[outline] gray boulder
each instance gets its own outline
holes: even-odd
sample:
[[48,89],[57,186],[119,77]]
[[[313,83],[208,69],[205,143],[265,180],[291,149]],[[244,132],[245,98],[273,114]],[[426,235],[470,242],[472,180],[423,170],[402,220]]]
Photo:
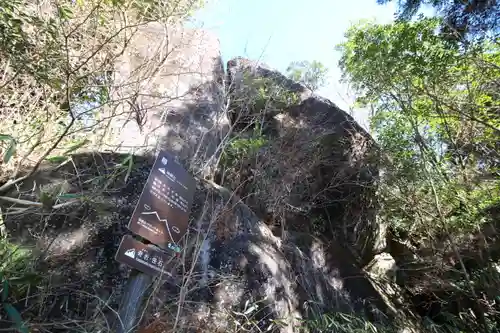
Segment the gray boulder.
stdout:
[[286,240],[274,236],[268,226],[261,220],[233,193],[211,182],[201,181],[197,194],[194,231],[189,239],[197,239],[200,243],[189,248],[195,251],[190,257],[198,259],[194,266],[199,279],[191,279],[185,290],[197,290],[188,297],[191,302],[203,305],[192,310],[197,318],[213,325],[212,331],[232,331],[239,325],[251,331],[296,332],[307,327],[304,321],[317,319],[323,314],[339,312],[358,315],[373,320],[380,320],[387,311],[387,307],[364,274],[356,265],[353,257],[339,245],[327,245],[320,240],[307,234],[294,234]]
[[124,152],[132,151],[138,154],[150,153],[162,148],[175,152],[178,157],[187,163],[193,172],[209,172],[213,156],[228,127],[228,120],[223,112],[224,98],[224,70],[220,55],[219,40],[207,31],[186,28],[179,26],[164,26],[159,23],[150,23],[141,27],[134,35],[130,42],[129,52],[118,59],[115,65],[114,89],[113,93],[116,100],[122,101],[113,112],[118,116],[114,116],[112,132],[109,136],[111,140],[107,144],[113,151]]
[[[228,62],[228,76],[233,88],[231,98],[235,101],[249,101],[248,94],[262,89],[262,83],[273,86],[275,99],[282,101],[291,95],[295,97],[277,106],[262,105],[259,111],[237,103],[233,105],[231,120],[234,129],[242,131],[241,137],[258,126],[267,144],[255,155],[245,161],[247,173],[243,179],[236,179],[230,186],[239,189],[240,196],[248,198],[244,201],[261,216],[280,226],[284,229],[320,235],[327,241],[340,241],[350,249],[361,264],[365,264],[385,248],[385,228],[376,219],[377,204],[375,192],[378,175],[376,144],[369,134],[348,114],[328,100],[313,94],[304,87],[284,77],[281,73],[245,59],[238,58]],[[255,103],[245,103],[253,108]]]

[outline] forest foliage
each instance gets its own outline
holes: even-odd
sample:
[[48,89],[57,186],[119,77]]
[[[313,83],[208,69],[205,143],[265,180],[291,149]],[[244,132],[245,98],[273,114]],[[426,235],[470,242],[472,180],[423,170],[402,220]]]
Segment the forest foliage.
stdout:
[[[413,20],[400,19],[393,24],[382,25],[371,22],[362,22],[345,33],[346,41],[337,47],[342,54],[340,65],[345,79],[357,93],[357,105],[371,109],[371,131],[380,146],[383,157],[380,185],[381,220],[389,224],[395,241],[402,243],[412,255],[411,260],[399,258],[401,284],[413,294],[426,295],[429,299],[422,314],[449,326],[450,329],[491,331],[499,328],[500,310],[496,296],[499,285],[497,232],[500,206],[500,135],[500,45],[497,40],[484,33],[461,39],[450,38],[454,33],[442,29],[449,17],[426,18],[421,16]],[[412,10],[403,5],[402,12],[407,19]],[[454,307],[459,299],[469,300]]]

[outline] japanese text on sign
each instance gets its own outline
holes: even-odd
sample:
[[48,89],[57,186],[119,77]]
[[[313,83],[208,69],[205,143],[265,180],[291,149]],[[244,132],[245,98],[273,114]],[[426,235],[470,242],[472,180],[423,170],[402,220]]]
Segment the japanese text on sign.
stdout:
[[172,155],[165,151],[161,151],[154,164],[145,186],[129,223],[129,229],[133,232],[164,248],[180,250],[178,243],[187,230],[189,217],[189,213],[196,185],[194,178],[178,163]]

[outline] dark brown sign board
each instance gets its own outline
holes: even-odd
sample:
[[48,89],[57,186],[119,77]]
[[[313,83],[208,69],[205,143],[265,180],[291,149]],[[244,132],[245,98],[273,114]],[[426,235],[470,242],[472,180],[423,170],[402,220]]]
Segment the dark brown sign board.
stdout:
[[178,163],[173,155],[165,151],[161,151],[156,159],[145,186],[143,190],[130,220],[128,227],[132,232],[163,248],[168,248],[180,253],[179,242],[186,232],[188,227],[189,220],[189,216],[196,185],[195,179]]
[[156,276],[161,273],[169,276],[172,274],[169,272],[170,264],[173,258],[172,256],[151,245],[147,245],[135,239],[130,235],[125,235],[122,239],[118,250],[115,257],[116,260],[148,275]]

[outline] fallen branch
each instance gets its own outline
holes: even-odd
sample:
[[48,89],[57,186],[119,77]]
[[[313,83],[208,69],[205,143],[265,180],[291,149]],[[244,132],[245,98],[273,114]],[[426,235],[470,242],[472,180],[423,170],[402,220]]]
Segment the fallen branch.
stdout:
[[[0,196],[0,200],[4,200],[5,201],[10,202],[21,205],[28,206],[39,207],[43,207],[43,203],[26,200],[8,197],[4,196]],[[80,200],[74,200],[70,201],[51,206],[52,209],[59,209],[64,207],[69,206],[75,203],[80,202]]]
[[43,204],[39,202],[35,202],[27,200],[20,199],[3,196],[0,196],[0,200],[1,200],[27,206],[42,207],[43,205]]

